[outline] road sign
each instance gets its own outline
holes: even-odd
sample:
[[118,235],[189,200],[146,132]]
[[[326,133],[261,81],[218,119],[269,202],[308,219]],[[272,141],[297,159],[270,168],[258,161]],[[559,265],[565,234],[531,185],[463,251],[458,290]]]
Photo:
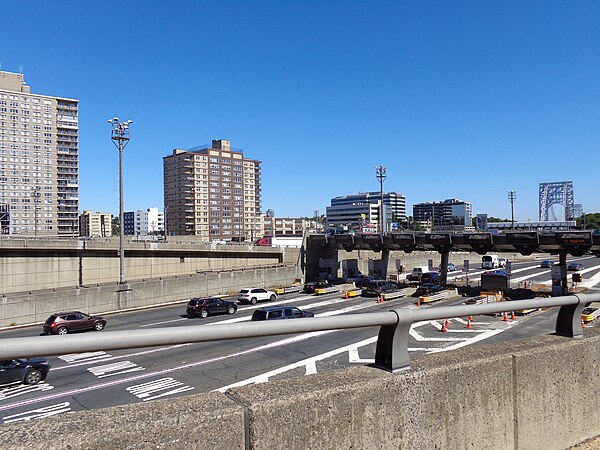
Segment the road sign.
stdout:
[[464,260],[463,264],[463,268],[462,272],[464,273],[468,273],[469,271],[469,260]]
[[507,260],[506,263],[505,270],[509,276],[510,274],[511,276],[511,261]]
[[433,259],[428,259],[428,269],[430,272],[433,271]]

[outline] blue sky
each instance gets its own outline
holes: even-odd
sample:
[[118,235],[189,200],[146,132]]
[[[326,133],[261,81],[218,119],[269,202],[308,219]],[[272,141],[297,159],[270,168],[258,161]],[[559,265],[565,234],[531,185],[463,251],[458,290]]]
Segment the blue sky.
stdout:
[[473,212],[511,218],[507,190],[516,190],[515,220],[537,220],[539,182],[573,180],[576,203],[582,203],[585,212],[600,212],[598,189],[600,128],[600,2],[524,1],[483,2],[479,1],[224,1],[134,2],[28,1],[2,1],[1,70],[23,72],[32,92],[80,99],[80,208],[118,213],[118,153],[110,140],[109,117],[134,120],[124,162],[125,210],[163,206],[163,158],[175,148],[188,148],[209,143],[213,139],[228,139],[248,157],[262,160],[262,204],[280,216],[312,216],[315,209],[323,213],[332,197],[379,189],[374,166],[387,165],[386,191],[400,191],[406,196],[408,215],[414,203],[456,198],[473,202]]

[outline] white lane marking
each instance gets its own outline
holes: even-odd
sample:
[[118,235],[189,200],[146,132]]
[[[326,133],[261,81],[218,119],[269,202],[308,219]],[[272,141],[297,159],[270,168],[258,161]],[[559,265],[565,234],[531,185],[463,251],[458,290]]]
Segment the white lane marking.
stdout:
[[150,401],[155,399],[188,391],[194,390],[194,387],[184,385],[184,384],[172,378],[164,378],[160,379],[125,388],[125,389],[143,401]]
[[28,421],[33,419],[37,419],[51,416],[59,414],[66,413],[72,410],[69,402],[63,402],[58,404],[49,406],[20,413],[3,417],[2,421],[4,424],[22,421]]
[[0,390],[0,400],[4,400],[37,391],[46,391],[54,389],[54,386],[48,384],[44,382],[42,382],[36,385],[19,385],[7,387]]
[[600,272],[591,277],[587,280],[583,282],[578,284],[581,287],[591,288],[600,282]]
[[112,376],[138,371],[145,370],[145,368],[138,366],[134,363],[130,361],[124,361],[90,368],[86,369],[98,378],[102,378]]
[[73,363],[93,361],[97,361],[99,359],[104,359],[109,358],[113,356],[103,351],[98,351],[96,352],[90,352],[69,354],[58,356],[58,358],[64,361],[69,364]]
[[[143,355],[170,350],[171,349],[192,345],[194,344],[179,344],[171,346],[137,352],[116,356],[112,356],[108,358],[101,360],[104,361],[109,361]],[[93,364],[97,362],[96,360],[83,361],[85,362],[74,363],[70,365],[60,367],[52,368],[52,372],[59,370],[68,369],[81,366]]]

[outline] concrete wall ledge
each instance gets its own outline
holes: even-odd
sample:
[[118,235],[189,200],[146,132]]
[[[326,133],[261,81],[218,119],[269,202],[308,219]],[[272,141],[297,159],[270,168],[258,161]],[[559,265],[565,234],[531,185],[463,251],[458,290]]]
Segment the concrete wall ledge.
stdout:
[[45,448],[140,448],[285,449],[391,448],[564,449],[600,435],[600,396],[590,395],[600,384],[600,330],[587,329],[582,340],[549,336],[477,346],[415,358],[411,369],[395,375],[364,366],[231,389],[224,394],[212,393],[84,412],[21,423],[0,425],[0,439],[14,448],[38,447],[42,441]]

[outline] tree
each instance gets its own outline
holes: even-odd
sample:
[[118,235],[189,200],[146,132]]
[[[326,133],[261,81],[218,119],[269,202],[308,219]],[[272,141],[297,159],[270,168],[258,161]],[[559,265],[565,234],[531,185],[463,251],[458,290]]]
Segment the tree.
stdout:
[[576,218],[576,222],[577,226],[586,229],[592,230],[596,230],[600,229],[600,213],[589,213],[591,214],[586,214],[582,217]]
[[120,236],[120,229],[119,218],[117,217],[113,217],[111,223],[112,232],[112,236]]

